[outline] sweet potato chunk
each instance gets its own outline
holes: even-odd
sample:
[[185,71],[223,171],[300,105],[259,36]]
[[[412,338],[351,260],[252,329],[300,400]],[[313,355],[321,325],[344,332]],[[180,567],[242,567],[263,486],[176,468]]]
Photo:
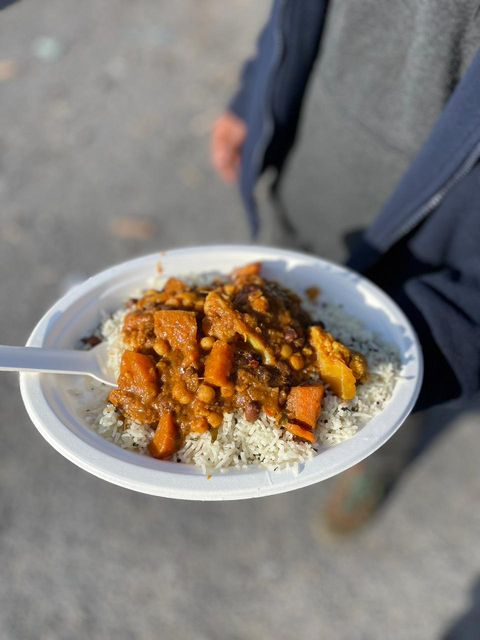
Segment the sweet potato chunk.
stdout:
[[131,351],[125,351],[122,357],[117,389],[113,390],[109,396],[109,401],[126,415],[132,419],[143,424],[149,424],[156,421],[157,415],[151,404],[159,392],[159,385],[156,367],[151,357],[146,355]]
[[204,380],[208,383],[220,387],[226,387],[229,383],[229,376],[232,368],[234,352],[232,346],[225,342],[219,340],[214,343],[212,348],[205,360],[205,365]]
[[296,424],[288,422],[284,425],[286,430],[293,434],[295,436],[311,443],[315,443],[316,439],[315,435],[311,430]]
[[303,423],[314,429],[321,411],[321,406],[324,393],[324,389],[323,385],[313,385],[311,386],[302,386],[292,387],[288,396],[286,407],[289,418]]
[[129,392],[139,397],[143,403],[148,404],[152,403],[159,391],[157,372],[154,361],[150,356],[132,351],[125,351],[122,357],[118,382],[119,389]]
[[262,264],[261,262],[254,262],[241,267],[239,267],[233,270],[232,275],[234,279],[238,279],[247,277],[252,276],[259,275],[261,270]]
[[133,311],[125,316],[123,327],[123,337],[125,342],[130,348],[134,349],[149,348],[155,339],[153,313],[146,311]]
[[356,379],[354,374],[347,364],[350,359],[351,354],[347,347],[341,343],[334,340],[333,336],[318,326],[310,327],[309,337],[316,354],[317,363],[322,379],[329,384],[333,392],[343,400],[347,401],[353,399],[356,393]]
[[191,364],[198,359],[199,351],[197,340],[197,321],[195,312],[180,310],[159,310],[154,313],[155,335],[160,339],[166,340],[173,350],[180,350],[184,355],[186,360],[185,364]]
[[169,458],[178,450],[179,438],[178,439],[179,431],[172,413],[170,412],[166,412],[161,416],[156,430],[152,440],[149,444],[148,448],[151,455],[156,458],[163,459]]

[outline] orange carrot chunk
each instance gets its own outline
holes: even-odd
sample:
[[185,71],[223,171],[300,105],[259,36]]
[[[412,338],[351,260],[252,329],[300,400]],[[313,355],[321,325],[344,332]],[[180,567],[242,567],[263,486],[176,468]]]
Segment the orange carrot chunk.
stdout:
[[220,387],[226,387],[229,383],[229,376],[232,368],[234,352],[232,346],[225,342],[219,340],[214,343],[210,352],[205,360],[205,365],[204,378],[207,383]]
[[288,396],[286,406],[288,415],[290,419],[297,420],[305,424],[314,430],[321,411],[322,400],[324,393],[324,386],[320,385],[302,386],[292,387]]
[[295,436],[302,439],[312,443],[312,444],[316,442],[316,438],[313,432],[306,428],[296,424],[288,422],[284,425],[286,430],[293,434]]
[[179,440],[178,435],[178,428],[171,412],[168,412],[161,415],[155,434],[148,447],[151,455],[156,458],[163,459],[170,458],[178,449]]

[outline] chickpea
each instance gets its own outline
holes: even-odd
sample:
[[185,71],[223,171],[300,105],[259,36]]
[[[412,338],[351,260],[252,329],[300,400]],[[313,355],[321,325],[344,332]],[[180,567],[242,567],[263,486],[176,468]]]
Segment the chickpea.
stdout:
[[313,353],[312,349],[309,347],[304,347],[302,350],[302,354],[306,356],[311,356]]
[[166,355],[170,350],[170,348],[167,341],[161,338],[157,340],[157,341],[153,346],[154,351],[160,356],[162,357]]
[[186,390],[185,391],[178,399],[179,403],[185,405],[186,405],[190,404],[193,400],[195,395],[191,392],[187,390]]
[[183,381],[180,381],[175,383],[172,389],[172,397],[176,400],[181,404],[190,404],[194,398],[194,394],[187,389]]
[[209,427],[208,421],[203,417],[199,417],[195,419],[191,423],[190,427],[191,431],[197,433],[203,433],[207,431],[208,431]]
[[210,386],[206,384],[201,384],[197,391],[197,396],[199,400],[207,404],[211,404],[215,399],[215,390]]
[[181,381],[175,383],[172,388],[172,394],[173,398],[178,400],[183,394],[186,389],[184,384],[183,381]]
[[194,306],[195,304],[195,299],[196,297],[194,293],[189,292],[185,292],[180,294],[180,299],[184,307],[190,308]]
[[223,387],[222,387],[220,392],[222,397],[225,398],[230,398],[234,395],[235,389],[234,384],[230,384]]
[[267,313],[269,309],[268,300],[263,296],[261,295],[256,297],[249,297],[250,304],[253,310],[259,313]]
[[201,339],[200,344],[202,349],[206,351],[210,351],[215,341],[213,337],[209,336],[206,336]]
[[283,344],[281,348],[280,354],[282,358],[287,359],[292,355],[293,351],[292,347],[288,344]]
[[304,367],[304,360],[303,358],[300,354],[296,353],[290,357],[289,361],[291,366],[294,370],[299,371]]
[[172,307],[180,306],[180,303],[178,299],[174,297],[171,297],[166,300],[164,304],[167,306]]
[[258,418],[260,414],[261,408],[259,402],[255,401],[250,401],[245,407],[244,413],[245,419],[249,422],[255,422]]
[[223,421],[223,416],[217,413],[213,412],[209,412],[207,416],[207,420],[210,425],[214,428],[219,428]]

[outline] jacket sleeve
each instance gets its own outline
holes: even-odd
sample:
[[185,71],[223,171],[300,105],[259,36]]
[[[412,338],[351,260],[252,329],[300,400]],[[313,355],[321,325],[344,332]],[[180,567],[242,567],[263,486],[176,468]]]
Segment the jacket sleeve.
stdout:
[[480,392],[480,162],[472,170],[455,184],[419,227],[384,253],[373,247],[365,234],[350,238],[350,267],[363,273],[387,292],[403,310],[416,330],[424,356],[424,379],[416,410],[423,409],[453,401],[460,403],[472,400]]
[[239,84],[238,89],[228,104],[228,109],[238,117],[245,121],[247,120],[249,97],[252,94],[258,62],[267,44],[267,36],[272,27],[274,11],[272,6],[272,10],[266,24],[261,31],[257,41],[256,50],[253,56],[245,62],[240,73]]
[[480,318],[479,311],[480,289],[476,283],[450,269],[446,268],[407,282],[405,289],[408,296],[414,304],[422,318],[412,310],[409,314],[417,330],[424,350],[425,366],[425,379],[417,408],[425,408],[453,400],[471,400],[479,390],[480,354]]
[[422,406],[427,407],[454,399],[463,401],[472,399],[480,391],[480,163],[455,186],[439,207],[422,226],[410,243],[411,252],[431,266],[424,273],[407,281],[404,286],[406,311],[416,326],[424,349],[425,365],[425,379],[420,400]]

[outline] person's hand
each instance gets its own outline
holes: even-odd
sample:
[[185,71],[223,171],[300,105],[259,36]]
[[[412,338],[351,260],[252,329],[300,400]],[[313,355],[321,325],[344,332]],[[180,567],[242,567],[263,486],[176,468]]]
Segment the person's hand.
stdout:
[[230,112],[226,112],[217,119],[214,124],[211,139],[211,160],[214,167],[221,178],[226,182],[231,183],[237,181],[241,157],[241,150],[247,134],[247,129],[245,123],[239,118]]

